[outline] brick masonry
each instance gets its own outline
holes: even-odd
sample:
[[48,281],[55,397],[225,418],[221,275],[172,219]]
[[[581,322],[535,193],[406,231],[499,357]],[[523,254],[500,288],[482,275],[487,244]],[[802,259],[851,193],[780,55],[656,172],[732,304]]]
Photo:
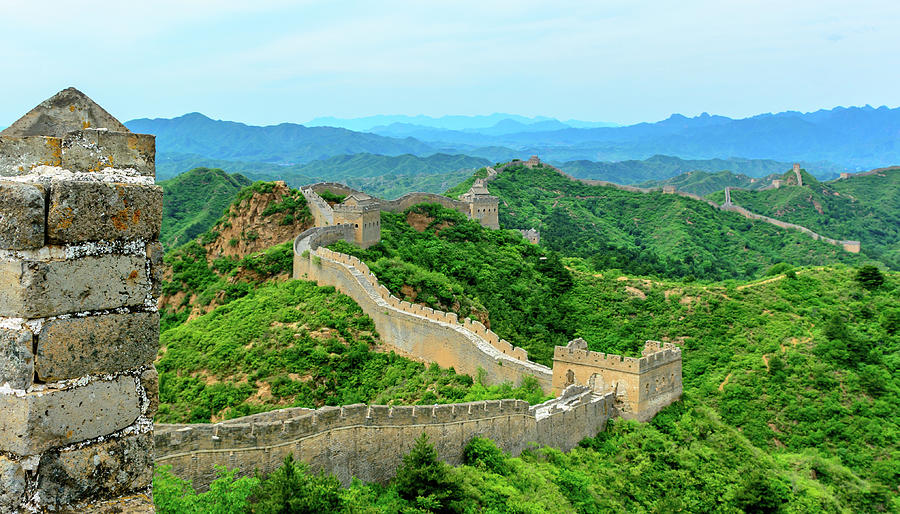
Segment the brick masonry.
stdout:
[[133,134],[83,94],[70,88],[41,104],[0,134],[0,513],[24,511],[87,510],[108,501],[125,502],[132,511],[152,511],[150,492],[152,473],[152,417],[158,405],[158,379],[152,364],[158,350],[159,320],[156,310],[161,258],[159,239],[163,191],[154,184],[155,143],[152,135]]

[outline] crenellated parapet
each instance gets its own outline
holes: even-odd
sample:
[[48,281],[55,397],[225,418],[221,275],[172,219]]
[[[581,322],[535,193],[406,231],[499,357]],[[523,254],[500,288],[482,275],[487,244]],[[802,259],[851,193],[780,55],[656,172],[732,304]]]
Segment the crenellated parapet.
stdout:
[[530,361],[526,350],[512,345],[480,322],[465,318],[460,320],[455,313],[441,311],[399,299],[381,284],[365,263],[355,257],[328,249],[321,243],[347,237],[348,229],[334,226],[309,229],[296,239],[294,245],[294,278],[304,278],[335,287],[355,300],[373,320],[382,339],[402,354],[426,363],[435,362],[445,367],[452,367],[459,372],[477,376],[482,369],[488,383],[519,382],[526,376],[534,377],[546,392],[551,388],[551,369]]
[[214,424],[194,425],[158,425],[155,440],[158,465],[172,465],[176,475],[193,480],[195,487],[204,488],[215,478],[215,465],[223,465],[247,475],[257,470],[266,474],[278,468],[288,453],[309,464],[313,470],[335,474],[346,486],[355,477],[365,481],[384,483],[393,477],[402,459],[423,432],[429,435],[441,459],[452,464],[461,464],[464,448],[474,436],[489,437],[500,447],[516,456],[531,444],[546,445],[565,450],[575,447],[582,438],[595,436],[616,413],[614,394],[596,395],[587,388],[573,386],[558,398],[533,406],[522,400],[496,400],[427,406],[352,405],[316,409],[290,409],[255,415]]
[[636,358],[590,351],[585,341],[579,338],[570,342],[566,347],[555,347],[553,362],[553,391],[558,392],[573,384],[587,385],[599,393],[614,391],[623,403],[620,409],[622,416],[646,421],[663,407],[680,398],[682,390],[681,349],[673,344],[654,341],[646,341],[641,358]]

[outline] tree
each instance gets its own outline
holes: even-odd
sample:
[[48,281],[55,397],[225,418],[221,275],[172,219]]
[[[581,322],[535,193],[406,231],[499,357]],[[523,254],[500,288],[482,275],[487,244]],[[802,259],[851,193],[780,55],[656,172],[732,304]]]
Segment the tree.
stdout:
[[416,439],[413,449],[403,457],[402,464],[397,473],[394,484],[399,495],[404,499],[418,506],[437,512],[452,512],[451,503],[461,497],[459,486],[454,482],[450,476],[447,464],[439,460],[436,450],[429,440],[427,434],[423,433],[420,437]]
[[883,284],[885,280],[884,276],[877,266],[870,265],[866,265],[859,268],[856,274],[855,278],[865,289],[872,290],[879,288]]
[[342,508],[341,483],[332,475],[318,474],[312,475],[307,473],[308,469],[305,464],[294,461],[292,454],[287,454],[283,466],[261,481],[254,493],[257,502],[252,505],[252,512],[257,513],[287,514],[302,513],[318,514],[338,511]]

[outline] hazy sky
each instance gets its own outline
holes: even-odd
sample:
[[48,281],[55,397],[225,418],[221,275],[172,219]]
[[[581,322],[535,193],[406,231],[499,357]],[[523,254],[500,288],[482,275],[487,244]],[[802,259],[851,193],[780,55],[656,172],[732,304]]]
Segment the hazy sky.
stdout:
[[138,117],[172,117],[196,110],[215,118],[258,124],[306,121],[317,116],[355,117],[376,114],[485,114],[501,112],[626,123],[661,120],[676,111],[690,116],[705,112],[741,117],[768,111],[825,109],[838,105],[900,105],[900,2],[807,0],[663,0],[445,1],[421,0],[368,2],[239,0],[65,1],[0,0],[0,36],[3,78],[0,87],[0,127],[6,126],[41,100],[70,85],[80,88],[123,121]]

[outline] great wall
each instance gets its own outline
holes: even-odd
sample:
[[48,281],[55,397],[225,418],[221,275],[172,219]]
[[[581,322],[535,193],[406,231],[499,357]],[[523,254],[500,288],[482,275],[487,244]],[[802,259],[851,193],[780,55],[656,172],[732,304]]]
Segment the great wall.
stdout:
[[[647,342],[641,359],[591,352],[578,340],[556,350],[553,369],[529,360],[526,350],[515,347],[477,321],[400,300],[381,284],[365,263],[354,257],[329,250],[326,246],[341,239],[365,247],[380,240],[380,211],[398,212],[423,202],[438,203],[463,213],[490,228],[497,228],[497,198],[489,195],[485,187],[474,186],[460,201],[425,193],[415,193],[387,202],[336,183],[319,183],[301,188],[317,226],[297,236],[294,242],[294,277],[332,286],[353,299],[374,322],[381,340],[403,355],[427,363],[433,362],[466,374],[482,377],[489,384],[521,382],[526,376],[535,379],[542,389],[559,397],[534,407],[519,399],[430,406],[353,406],[275,411],[211,425],[156,425],[156,463],[170,465],[174,473],[203,489],[214,477],[214,466],[269,472],[277,468],[289,452],[315,469],[333,473],[346,485],[352,477],[381,482],[391,479],[403,455],[423,431],[431,436],[440,457],[449,463],[460,463],[466,443],[476,435],[491,437],[502,448],[516,455],[531,444],[549,445],[566,451],[604,428],[608,419],[617,416],[644,421],[681,396],[681,350],[671,343]],[[319,195],[326,190],[345,198],[333,207]]]
[[[333,286],[353,298],[374,321],[382,340],[404,355],[482,377],[489,383],[519,382],[528,376],[558,397],[536,406],[516,399],[429,406],[352,405],[317,409],[284,409],[213,424],[153,426],[152,419],[158,405],[157,376],[152,364],[158,345],[158,300],[162,251],[158,241],[162,204],[161,190],[154,185],[155,151],[154,136],[134,134],[79,91],[70,88],[42,103],[0,134],[0,302],[0,513],[27,510],[56,510],[152,512],[150,485],[153,463],[171,465],[174,472],[202,489],[214,478],[214,466],[223,465],[245,473],[274,471],[288,452],[348,484],[352,477],[378,482],[390,480],[403,455],[422,431],[430,435],[442,460],[461,463],[463,449],[472,436],[487,436],[513,455],[536,443],[566,450],[603,429],[612,417],[646,420],[681,396],[681,349],[670,343],[647,341],[640,359],[592,352],[581,338],[555,349],[552,368],[530,361],[525,350],[515,347],[478,322],[400,300],[384,288],[361,260],[325,248],[339,239],[367,247],[380,239],[380,211],[398,212],[423,202],[437,203],[460,212],[490,228],[498,228],[498,202],[485,185],[512,165],[541,166],[537,157],[488,170],[459,200],[426,193],[412,193],[388,202],[331,182],[302,187],[317,226],[294,239],[294,276]],[[728,189],[724,206],[668,187],[662,192],[678,194],[843,246],[854,242],[830,240],[802,227],[753,214],[731,203]],[[585,183],[645,193],[655,191],[583,179]],[[333,207],[319,195],[326,190],[346,197]]]
[[[422,431],[431,435],[442,460],[460,463],[464,446],[475,436],[488,436],[513,455],[534,444],[569,450],[585,437],[596,435],[614,415],[643,420],[681,396],[681,352],[675,345],[648,342],[640,359],[588,352],[577,340],[558,354],[552,369],[528,360],[527,352],[508,343],[478,322],[404,302],[391,295],[360,261],[322,246],[342,238],[365,247],[380,239],[380,211],[400,211],[421,202],[437,202],[498,229],[497,199],[477,185],[459,201],[419,192],[388,202],[329,183],[303,188],[318,226],[295,239],[295,273],[342,290],[356,300],[374,320],[384,342],[407,355],[485,377],[488,382],[519,382],[528,376],[559,396],[534,407],[516,399],[433,406],[352,406],[281,410],[209,425],[154,425],[152,419],[158,405],[158,379],[153,364],[159,342],[158,303],[162,250],[158,241],[162,207],[162,191],[155,183],[155,144],[153,136],[134,134],[82,93],[70,88],[45,101],[0,134],[0,291],[0,513],[25,511],[152,512],[151,483],[153,466],[166,464],[201,490],[212,481],[215,464],[239,468],[242,474],[273,471],[288,452],[348,484],[351,476],[374,481],[390,480],[404,452]],[[333,208],[315,192],[328,187],[348,196]]]

